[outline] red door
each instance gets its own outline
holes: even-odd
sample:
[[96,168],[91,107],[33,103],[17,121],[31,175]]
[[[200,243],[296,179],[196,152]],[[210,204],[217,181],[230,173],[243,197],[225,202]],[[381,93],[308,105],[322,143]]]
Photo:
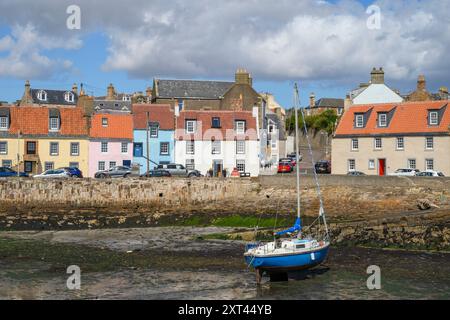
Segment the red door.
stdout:
[[385,176],[386,174],[386,160],[384,159],[379,159],[379,176]]

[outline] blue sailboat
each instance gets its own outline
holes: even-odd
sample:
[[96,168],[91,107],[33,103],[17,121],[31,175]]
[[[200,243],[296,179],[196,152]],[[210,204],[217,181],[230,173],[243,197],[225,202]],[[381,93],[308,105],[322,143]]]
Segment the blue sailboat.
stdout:
[[[296,124],[296,130],[297,184],[297,219],[293,227],[274,234],[274,241],[266,243],[255,243],[247,244],[244,256],[247,264],[255,269],[257,277],[257,283],[260,283],[264,273],[277,273],[309,269],[319,265],[324,262],[327,257],[330,245],[330,240],[320,188],[316,171],[314,170],[314,175],[320,203],[319,217],[314,221],[319,225],[315,230],[314,234],[305,234],[301,219],[300,190],[299,153],[298,143],[299,139],[298,126]],[[298,123],[298,105],[299,97],[297,84],[295,85],[294,94],[294,102],[296,123]],[[305,133],[308,141],[309,149],[314,168],[314,162],[311,145],[307,131],[306,124],[304,124]],[[313,226],[309,226],[307,231],[311,231]],[[284,236],[288,236],[288,238],[280,239]],[[301,110],[303,116],[304,118],[303,110]]]

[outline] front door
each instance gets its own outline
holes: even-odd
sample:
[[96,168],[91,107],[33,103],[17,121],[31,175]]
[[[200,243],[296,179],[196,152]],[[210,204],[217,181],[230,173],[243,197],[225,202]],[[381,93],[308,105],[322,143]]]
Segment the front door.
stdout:
[[25,161],[24,164],[24,172],[28,173],[29,174],[35,174],[36,172],[36,162],[32,161]]
[[216,177],[220,177],[222,176],[223,164],[222,160],[214,160],[213,163],[213,176]]
[[377,160],[379,161],[379,176],[385,176],[386,174],[386,159],[381,159]]

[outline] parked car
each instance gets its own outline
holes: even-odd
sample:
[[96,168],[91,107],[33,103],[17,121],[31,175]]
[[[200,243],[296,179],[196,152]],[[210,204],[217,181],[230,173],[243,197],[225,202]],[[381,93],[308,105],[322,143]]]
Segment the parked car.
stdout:
[[393,173],[390,173],[389,176],[415,176],[419,174],[420,172],[420,170],[416,169],[408,169],[402,168],[397,170]]
[[180,164],[161,164],[157,166],[156,170],[162,170],[167,171],[173,176],[186,177],[190,178],[195,177],[202,177],[201,173],[197,170],[189,170],[182,165]]
[[148,174],[146,173],[142,174],[140,177],[150,178],[155,177],[172,177],[171,173],[169,171],[165,170],[150,170]]
[[132,172],[131,168],[123,166],[116,166],[108,170],[99,171],[95,174],[95,178],[103,179],[108,178],[127,178],[131,176]]
[[[287,157],[292,159],[296,160],[296,153],[294,152],[289,154],[288,153]],[[303,161],[302,160],[302,156],[303,155],[299,154],[299,162]]]
[[289,173],[293,172],[293,165],[289,162],[280,162],[278,166],[278,173]]
[[64,169],[50,169],[52,170],[48,170],[40,174],[32,176],[34,177],[32,178],[41,179],[64,179],[69,178],[71,177],[71,173],[68,170]]
[[315,163],[315,169],[317,173],[330,174],[331,174],[331,162],[327,160],[322,160]]
[[[8,167],[0,167],[0,178],[15,177],[17,177],[18,176],[17,171],[15,171]],[[26,173],[24,172],[19,172],[19,177],[26,177],[30,176]]]
[[347,175],[352,176],[365,176],[366,174],[362,172],[358,171],[351,171],[347,173]]
[[428,171],[418,173],[417,176],[426,177],[445,177],[445,175],[441,172],[436,171],[432,170],[426,170]]
[[67,170],[69,171],[72,177],[83,178],[82,171],[79,169],[75,167],[61,167],[63,168],[58,168],[58,170],[62,169]]
[[296,160],[295,158],[281,158],[279,161],[279,163],[283,163],[286,162],[291,163],[294,168],[297,165]]

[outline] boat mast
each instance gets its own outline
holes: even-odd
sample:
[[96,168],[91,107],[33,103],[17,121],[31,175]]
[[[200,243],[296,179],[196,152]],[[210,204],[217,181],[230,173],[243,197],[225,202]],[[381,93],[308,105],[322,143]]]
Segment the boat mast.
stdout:
[[299,126],[298,118],[299,96],[297,83],[295,83],[294,88],[294,97],[295,119],[295,133],[296,137],[295,138],[296,160],[296,176],[297,198],[297,217],[300,218],[301,216],[300,189],[300,175],[299,166],[300,168],[299,161],[299,135],[298,124]]

